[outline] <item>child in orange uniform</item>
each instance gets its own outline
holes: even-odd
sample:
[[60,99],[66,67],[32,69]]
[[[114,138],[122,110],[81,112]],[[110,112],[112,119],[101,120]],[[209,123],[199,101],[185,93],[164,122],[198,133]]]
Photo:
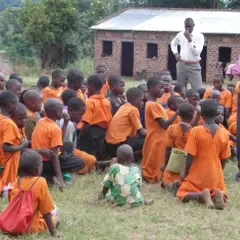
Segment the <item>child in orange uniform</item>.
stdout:
[[[168,116],[168,118],[171,118],[176,112],[179,107],[183,102],[183,101],[182,97],[178,96],[170,96],[167,101],[168,110],[167,108],[166,112]],[[178,115],[174,122],[175,123],[179,123],[181,120],[179,116]]]
[[45,88],[42,92],[43,102],[50,98],[55,98],[60,99],[61,95],[62,91],[63,92],[65,85],[64,87],[65,78],[65,74],[61,69],[57,69],[52,72],[52,80],[50,86]]
[[135,156],[140,154],[144,143],[144,139],[146,135],[146,131],[143,127],[141,123],[140,118],[139,109],[141,109],[143,102],[143,96],[142,91],[137,88],[130,88],[127,92],[127,97],[128,103],[122,105],[112,119],[109,125],[107,130],[105,139],[107,143],[107,147],[110,157],[116,157],[116,154],[118,147],[124,144],[130,145],[133,149]]
[[166,129],[173,123],[177,116],[177,111],[169,120],[166,113],[164,109],[160,104],[156,102],[157,98],[160,98],[162,94],[161,81],[157,78],[153,77],[148,80],[147,85],[149,90],[148,101],[146,104],[145,115],[146,113],[146,124],[147,134],[143,148],[143,157],[141,165],[143,171],[143,175],[146,180],[151,183],[155,183],[160,181],[161,175],[160,166],[164,163],[166,146],[165,142],[166,136]]
[[91,75],[88,79],[87,84],[88,82],[88,94],[89,98],[86,101],[86,111],[82,118],[82,122],[77,127],[81,129],[80,134],[78,138],[78,144],[77,148],[90,154],[94,155],[98,158],[101,154],[101,148],[103,144],[105,136],[105,132],[112,117],[111,110],[111,106],[109,101],[103,96],[100,93],[103,83],[101,77],[98,75]]
[[54,203],[48,189],[48,186],[45,179],[41,177],[42,167],[42,161],[41,156],[36,152],[31,150],[27,150],[22,153],[20,161],[19,170],[20,177],[10,186],[9,195],[9,200],[12,201],[18,194],[21,189],[25,191],[31,189],[33,192],[33,203],[34,215],[30,223],[29,229],[29,233],[40,233],[45,232],[49,229],[51,236],[57,236],[56,227],[56,217],[50,212],[54,212],[55,208]]
[[67,81],[68,83],[67,88],[72,90],[76,92],[78,97],[85,101],[85,97],[84,94],[81,89],[83,84],[84,78],[84,74],[80,71],[76,69],[71,69],[73,70],[70,70],[67,76]]
[[23,94],[23,101],[27,109],[27,118],[25,126],[25,133],[28,140],[29,141],[31,141],[32,135],[32,133],[37,123],[40,119],[41,118],[39,112],[40,112],[42,107],[42,102],[41,104],[42,99],[40,93],[36,90],[30,90],[32,89],[28,90]]
[[22,90],[22,85],[18,80],[14,79],[9,79],[6,83],[6,90],[12,91],[18,98],[20,98]]
[[210,98],[211,92],[214,90],[218,90],[220,93],[220,104],[222,104],[225,108],[225,114],[226,118],[228,118],[232,107],[232,94],[227,89],[223,88],[223,81],[220,76],[216,76],[213,80],[213,88],[207,89],[204,95],[204,99],[206,99]]
[[223,209],[225,206],[225,202],[227,198],[227,191],[224,182],[224,174],[222,168],[222,163],[231,155],[229,143],[229,135],[225,129],[220,127],[214,122],[217,114],[217,103],[212,100],[206,100],[201,103],[201,110],[202,116],[205,122],[204,125],[193,128],[190,134],[184,151],[188,154],[185,171],[182,175],[183,181],[178,191],[177,195],[182,201],[186,202],[190,200],[194,200],[203,201],[209,209],[210,208]]
[[108,99],[110,101],[111,105],[111,110],[113,116],[124,103],[125,105],[125,96],[123,96],[125,89],[125,83],[124,79],[120,76],[114,75],[115,76],[110,76],[108,82],[111,90],[111,94],[109,94]]
[[165,163],[163,167],[162,166],[162,170],[164,170],[162,182],[162,186],[165,187],[171,191],[177,186],[179,186],[180,180],[181,182],[180,174],[176,173],[170,172],[167,167],[172,149],[174,148],[182,150],[184,150],[189,134],[191,129],[191,125],[190,124],[193,119],[194,111],[194,107],[190,104],[184,103],[180,105],[179,110],[179,115],[181,118],[180,122],[176,124],[171,125],[167,130],[166,145],[166,152]]
[[14,182],[17,176],[20,155],[21,151],[28,147],[28,142],[22,139],[19,131],[17,126],[10,118],[16,109],[18,103],[18,99],[15,94],[10,91],[3,91],[0,95],[0,108],[1,112],[0,117],[0,164],[1,169],[0,176],[0,192],[2,192],[3,188],[10,183]]
[[96,68],[96,74],[100,76],[103,82],[103,85],[100,91],[100,94],[105,97],[108,97],[109,93],[109,89],[110,89],[108,82],[106,79],[106,66],[104,65],[98,65]]

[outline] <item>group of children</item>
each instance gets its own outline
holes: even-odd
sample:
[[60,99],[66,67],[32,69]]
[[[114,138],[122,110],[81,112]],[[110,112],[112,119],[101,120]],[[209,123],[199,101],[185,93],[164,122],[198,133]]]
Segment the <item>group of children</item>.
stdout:
[[98,199],[108,198],[112,199],[116,205],[121,206],[128,202],[131,206],[136,206],[149,203],[141,194],[142,178],[150,184],[161,182],[162,187],[171,191],[184,202],[191,200],[196,200],[204,202],[208,208],[224,209],[227,198],[227,193],[224,181],[223,167],[226,161],[234,152],[237,132],[236,125],[237,98],[238,86],[229,86],[229,90],[223,87],[223,81],[219,75],[213,79],[213,87],[209,89],[186,90],[181,86],[173,83],[171,75],[168,71],[163,71],[161,76],[150,77],[144,84],[128,89],[125,96],[125,80],[120,76],[111,76],[107,79],[105,65],[99,65],[96,69],[96,73],[88,77],[86,82],[82,72],[76,69],[68,71],[67,77],[61,69],[53,70],[51,83],[47,76],[40,77],[36,86],[23,90],[23,80],[19,74],[13,73],[6,82],[4,76],[0,74],[0,146],[0,192],[9,194],[10,203],[21,189],[25,190],[32,188],[34,199],[34,215],[28,230],[35,233],[43,232],[49,229],[52,235],[56,234],[56,220],[52,213],[55,207],[48,190],[47,182],[57,184],[61,189],[65,187],[69,174],[86,174],[97,168],[101,170],[110,167],[102,183],[103,188]]

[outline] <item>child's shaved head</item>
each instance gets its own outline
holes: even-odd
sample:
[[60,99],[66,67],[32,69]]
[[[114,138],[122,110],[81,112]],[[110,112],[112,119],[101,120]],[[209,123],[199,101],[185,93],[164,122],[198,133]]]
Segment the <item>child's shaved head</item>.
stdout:
[[22,86],[20,82],[18,80],[14,79],[9,79],[6,84],[6,90],[10,90],[11,91],[19,98],[21,94],[21,90]]
[[208,99],[201,102],[201,114],[204,120],[207,119],[215,119],[215,118],[217,114],[217,108],[218,104],[217,102],[213,100]]
[[131,163],[134,159],[133,155],[133,151],[132,147],[126,144],[125,144],[121,146],[117,149],[117,155],[118,163],[120,164],[127,165]]
[[24,104],[20,103],[18,103],[16,107],[16,109],[13,113],[12,115],[12,119],[20,129],[25,127],[25,125],[27,118],[27,110]]
[[77,95],[76,91],[70,89],[66,89],[65,92],[64,90],[61,96],[64,106],[67,106],[69,101],[73,98],[77,97]]
[[10,81],[10,79],[14,79],[18,81],[22,84],[23,82],[23,80],[20,74],[15,72],[14,72],[10,74],[9,79]]
[[28,149],[21,154],[19,166],[19,172],[21,176],[37,176],[41,175],[42,169],[42,159],[40,155],[35,151]]
[[17,104],[19,101],[16,95],[12,92],[7,90],[8,91],[4,91],[0,93],[0,108],[3,109],[4,109],[10,113],[8,114],[13,114],[14,110],[15,111]]
[[179,116],[181,117],[182,121],[191,122],[194,116],[195,109],[194,108],[191,104],[186,103],[182,103],[179,107]]
[[44,109],[47,116],[48,117],[53,120],[60,120],[62,118],[63,110],[63,104],[60,100],[53,98],[49,99],[44,103]]
[[41,102],[42,98],[40,92],[36,90],[30,89],[31,90],[27,90],[23,95],[23,101],[27,108],[32,111],[35,112],[40,112],[41,110],[41,104],[42,106]]

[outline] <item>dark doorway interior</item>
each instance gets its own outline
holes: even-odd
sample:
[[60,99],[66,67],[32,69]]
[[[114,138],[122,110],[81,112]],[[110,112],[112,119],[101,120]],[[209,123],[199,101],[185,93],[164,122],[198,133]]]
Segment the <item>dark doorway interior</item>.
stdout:
[[134,59],[134,46],[133,42],[122,42],[122,51],[121,68],[121,74],[122,76],[133,77],[133,73]]
[[[172,53],[170,45],[168,47],[168,69],[170,72],[174,80],[177,80],[176,65],[176,60],[174,54]],[[201,54],[201,59],[200,64],[202,69],[201,70],[203,82],[206,82],[206,75],[207,57],[207,48],[205,45]],[[180,46],[178,46],[178,51],[180,54]]]
[[201,67],[202,81],[205,82],[206,82],[206,76],[207,60],[207,47],[205,46],[204,45],[203,50],[201,54],[201,59],[200,63]]
[[[168,70],[169,70],[171,74],[173,79],[176,80],[177,80],[176,65],[177,61],[176,63],[176,59],[174,55],[171,50],[171,46],[169,44],[168,49]],[[178,46],[178,53],[180,53],[180,46]]]

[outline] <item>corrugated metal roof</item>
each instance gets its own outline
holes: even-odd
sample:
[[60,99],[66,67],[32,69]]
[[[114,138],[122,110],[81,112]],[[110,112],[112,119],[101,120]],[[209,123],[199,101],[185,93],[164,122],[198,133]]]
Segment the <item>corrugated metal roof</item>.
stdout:
[[138,9],[128,9],[114,16],[107,19],[90,28],[96,30],[103,30],[126,31],[147,31],[170,32],[178,32],[183,30],[184,26],[184,20],[188,17],[192,17],[195,22],[195,29],[203,33],[210,34],[240,34],[240,29],[239,25],[240,21],[240,12],[222,11],[193,10],[177,9],[155,9],[142,8]]

